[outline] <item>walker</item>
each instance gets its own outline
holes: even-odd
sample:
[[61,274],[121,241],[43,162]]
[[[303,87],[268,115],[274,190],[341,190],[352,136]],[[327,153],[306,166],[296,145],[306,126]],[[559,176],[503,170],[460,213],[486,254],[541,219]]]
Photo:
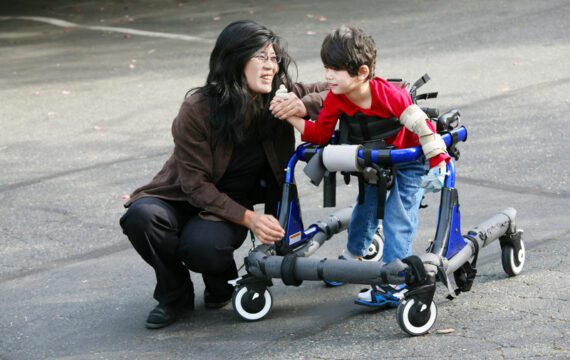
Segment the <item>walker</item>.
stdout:
[[[467,140],[467,128],[459,125],[460,115],[456,109],[433,118],[452,158],[447,167],[447,174],[441,193],[435,237],[425,253],[394,261],[385,265],[376,261],[351,261],[336,259],[318,259],[310,256],[334,235],[346,229],[351,219],[352,207],[344,208],[335,212],[326,219],[304,228],[294,176],[294,170],[298,161],[309,161],[315,156],[320,156],[321,173],[315,177],[324,177],[325,206],[334,204],[336,171],[353,171],[372,166],[385,172],[394,164],[416,160],[423,154],[420,147],[401,149],[376,149],[368,150],[356,145],[329,145],[322,147],[309,144],[301,144],[291,157],[285,172],[285,181],[277,218],[286,232],[283,239],[274,246],[260,245],[251,250],[245,259],[246,275],[237,281],[232,300],[233,307],[238,316],[247,321],[261,320],[271,311],[273,298],[270,288],[273,284],[272,279],[279,278],[287,285],[297,286],[306,280],[330,283],[343,282],[357,284],[406,284],[408,290],[398,305],[396,313],[397,323],[403,331],[412,336],[424,335],[433,327],[437,317],[437,307],[433,300],[438,280],[449,290],[449,299],[470,290],[476,274],[476,262],[480,250],[498,239],[502,252],[502,267],[509,276],[518,275],[522,270],[525,260],[525,248],[522,239],[523,230],[515,228],[516,209],[508,208],[490,218],[462,235],[459,206],[458,191],[455,187],[456,170],[455,163],[459,156],[458,143]],[[378,257],[378,252],[382,247],[382,235],[378,232],[373,242],[372,257]],[[431,114],[438,111],[429,108]]]

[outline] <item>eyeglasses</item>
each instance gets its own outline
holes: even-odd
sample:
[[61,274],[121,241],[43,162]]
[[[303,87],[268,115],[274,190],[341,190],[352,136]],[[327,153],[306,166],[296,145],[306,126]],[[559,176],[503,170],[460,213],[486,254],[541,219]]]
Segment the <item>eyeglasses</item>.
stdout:
[[257,54],[252,56],[252,58],[254,58],[261,63],[265,64],[266,63],[269,61],[270,62],[273,64],[279,64],[281,61],[282,60],[280,56],[275,55],[269,56],[265,54]]

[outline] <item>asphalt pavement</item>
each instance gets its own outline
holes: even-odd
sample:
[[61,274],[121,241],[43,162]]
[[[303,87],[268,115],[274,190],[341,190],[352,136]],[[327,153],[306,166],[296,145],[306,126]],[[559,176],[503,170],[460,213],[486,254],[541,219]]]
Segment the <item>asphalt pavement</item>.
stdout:
[[[477,359],[570,358],[570,276],[568,272],[570,147],[566,138],[570,100],[570,37],[567,29],[569,1],[368,1],[167,1],[24,1],[0,4],[0,359],[268,359],[447,358]],[[118,226],[126,196],[135,188],[149,181],[172,151],[170,127],[187,90],[204,84],[210,51],[219,32],[231,21],[246,18],[256,20],[284,37],[297,64],[299,81],[315,81],[324,78],[318,50],[325,34],[342,23],[357,25],[373,35],[379,48],[377,74],[388,78],[399,77],[413,81],[427,72],[432,79],[424,88],[440,94],[428,104],[444,110],[458,108],[469,133],[468,141],[460,145],[461,157],[457,165],[463,232],[510,206],[518,209],[517,227],[524,230],[526,261],[522,274],[509,278],[502,269],[499,243],[484,248],[479,256],[478,273],[472,290],[449,302],[444,287],[439,285],[435,299],[439,312],[435,326],[426,336],[410,337],[398,328],[394,310],[373,311],[352,304],[361,284],[329,289],[319,282],[305,282],[299,287],[287,287],[275,280],[273,309],[264,320],[248,324],[237,317],[230,305],[215,311],[203,308],[203,282],[195,273],[196,309],[171,327],[156,331],[144,329],[145,317],[153,307],[154,272],[137,256]],[[322,208],[322,189],[313,187],[300,171],[297,176],[305,224],[311,224],[335,210]],[[434,236],[438,196],[428,196],[413,251],[421,254]],[[346,234],[339,234],[314,256],[335,258],[345,246]],[[356,187],[337,184],[338,208],[354,202]],[[238,261],[248,252],[248,242],[236,254]]]

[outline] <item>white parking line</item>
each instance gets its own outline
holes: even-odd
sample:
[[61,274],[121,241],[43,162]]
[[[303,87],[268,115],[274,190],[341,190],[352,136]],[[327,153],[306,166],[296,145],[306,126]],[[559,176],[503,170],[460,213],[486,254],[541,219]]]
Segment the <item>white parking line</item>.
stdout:
[[155,37],[186,41],[206,43],[213,43],[213,41],[198,37],[189,35],[147,31],[121,27],[99,26],[94,26],[82,25],[58,19],[44,17],[22,16],[11,16],[9,17],[0,17],[0,20],[24,20],[42,22],[47,23],[51,25],[68,28],[77,28],[100,31],[114,32],[140,36]]

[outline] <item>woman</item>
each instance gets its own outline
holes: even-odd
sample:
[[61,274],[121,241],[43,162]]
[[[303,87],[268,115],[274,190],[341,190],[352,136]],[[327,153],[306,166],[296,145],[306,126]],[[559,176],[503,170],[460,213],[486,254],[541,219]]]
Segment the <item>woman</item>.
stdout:
[[[204,300],[206,308],[221,308],[232,298],[233,288],[227,281],[238,276],[232,253],[243,243],[249,228],[262,243],[270,244],[281,239],[285,233],[274,216],[287,160],[294,149],[293,129],[287,124],[274,118],[269,109],[270,101],[281,84],[292,90],[287,99],[272,105],[272,111],[280,117],[295,115],[317,117],[324,95],[316,92],[325,90],[325,84],[307,86],[291,82],[288,71],[291,60],[283,47],[279,38],[270,30],[252,21],[237,21],[227,26],[218,37],[210,59],[210,71],[204,86],[188,93],[172,126],[172,133],[175,144],[173,154],[150,183],[136,190],[125,205],[128,209],[120,221],[123,231],[141,257],[155,269],[157,282],[153,296],[159,303],[149,314],[146,324],[147,328],[161,328],[174,322],[182,311],[194,309],[194,292],[189,270],[202,274],[205,285]],[[253,204],[265,202],[265,215],[253,212]]]

